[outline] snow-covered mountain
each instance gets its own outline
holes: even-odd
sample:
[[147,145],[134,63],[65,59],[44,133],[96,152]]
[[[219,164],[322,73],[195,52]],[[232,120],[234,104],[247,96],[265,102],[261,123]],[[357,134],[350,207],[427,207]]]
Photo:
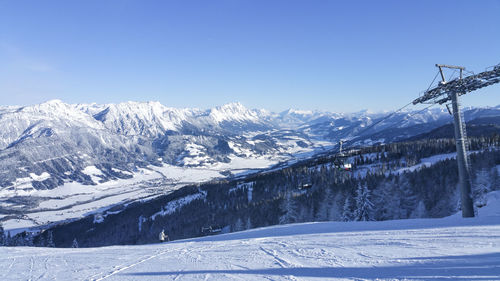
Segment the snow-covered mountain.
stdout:
[[182,126],[182,122],[186,120],[193,115],[192,111],[188,110],[169,108],[164,106],[157,102],[140,103],[138,102],[128,102],[124,103],[107,105],[103,110],[93,115],[94,118],[99,121],[109,130],[115,133],[130,136],[140,136],[150,138],[158,137],[162,135],[167,131],[177,131]]
[[[5,218],[14,217],[19,220],[29,212],[34,213],[43,210],[71,210],[75,205],[75,201],[87,203],[93,200],[93,204],[74,212],[80,214],[125,200],[123,194],[134,191],[135,196],[126,200],[146,198],[175,188],[180,185],[243,173],[253,169],[265,168],[277,163],[311,155],[317,152],[332,148],[340,139],[347,139],[356,144],[399,140],[429,131],[452,120],[446,110],[437,109],[420,112],[400,112],[367,130],[369,126],[380,120],[386,113],[359,112],[350,114],[313,111],[289,110],[279,113],[245,108],[241,103],[232,103],[206,110],[185,108],[181,109],[167,107],[157,102],[127,102],[116,104],[67,104],[59,100],[53,100],[37,105],[18,107],[12,106],[0,107],[0,196],[0,210]],[[469,109],[465,115],[468,120],[484,116],[500,116],[500,107],[483,109]],[[57,198],[64,202],[50,204],[44,203]]]

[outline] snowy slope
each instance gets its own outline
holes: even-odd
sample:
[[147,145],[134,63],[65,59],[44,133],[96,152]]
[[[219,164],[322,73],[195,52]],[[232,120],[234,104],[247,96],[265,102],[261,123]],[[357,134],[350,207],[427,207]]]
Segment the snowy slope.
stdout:
[[182,126],[182,122],[186,120],[193,115],[193,111],[186,109],[178,109],[165,107],[158,102],[149,102],[145,103],[137,102],[124,102],[126,103],[112,104],[107,105],[105,109],[93,115],[95,119],[101,121],[107,129],[119,134],[141,136],[151,138],[160,136],[169,130],[176,131]]
[[500,280],[500,191],[490,193],[487,206],[479,210],[479,218],[463,219],[458,215],[440,219],[423,219],[375,222],[357,222],[341,223],[337,222],[294,224],[257,229],[236,233],[143,246],[118,246],[98,248],[64,249],[19,247],[15,248],[0,247],[0,275],[3,280],[243,280],[441,280]]

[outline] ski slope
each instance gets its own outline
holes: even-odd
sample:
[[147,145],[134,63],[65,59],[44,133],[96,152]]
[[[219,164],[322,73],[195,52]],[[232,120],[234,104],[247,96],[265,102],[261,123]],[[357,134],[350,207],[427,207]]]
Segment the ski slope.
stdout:
[[464,219],[457,215],[441,219],[422,219],[376,222],[329,222],[296,224],[270,227],[229,234],[152,245],[70,249],[11,247],[0,248],[0,280],[347,280],[493,280],[500,280],[500,190],[489,194],[487,206],[480,209],[479,216],[472,219]]

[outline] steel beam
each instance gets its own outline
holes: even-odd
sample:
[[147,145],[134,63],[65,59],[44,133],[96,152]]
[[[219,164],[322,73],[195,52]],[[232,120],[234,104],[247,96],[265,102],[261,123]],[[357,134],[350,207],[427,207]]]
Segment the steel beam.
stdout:
[[456,146],[457,152],[457,160],[459,176],[459,182],[461,197],[462,217],[474,217],[474,212],[471,194],[470,166],[468,162],[466,143],[467,142],[464,123],[460,110],[459,95],[456,91],[450,94],[450,98],[452,102]]
[[[442,104],[451,100],[450,93],[456,92],[461,95],[483,88],[496,83],[500,83],[500,65],[494,67],[492,70],[483,72],[478,74],[465,77],[462,79],[457,79],[441,83],[437,86],[425,92],[424,95],[414,100],[413,104],[429,102],[434,102]],[[439,66],[443,67],[446,65],[437,65]],[[444,80],[444,76],[442,73],[442,77]],[[456,67],[462,71],[460,68]]]
[[436,67],[440,67],[439,68],[443,67],[447,68],[456,69],[465,70],[465,67],[459,66],[455,66],[443,64],[436,64]]

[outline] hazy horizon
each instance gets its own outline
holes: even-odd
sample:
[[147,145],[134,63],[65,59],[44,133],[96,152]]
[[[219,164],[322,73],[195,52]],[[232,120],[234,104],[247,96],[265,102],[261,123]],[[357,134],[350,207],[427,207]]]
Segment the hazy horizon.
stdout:
[[[70,103],[60,99],[52,99],[33,104],[1,105],[0,106],[17,107],[22,107],[35,106],[40,104],[58,101],[70,105],[107,105],[127,103],[159,103],[168,108],[185,109],[200,110],[204,111],[223,106],[233,104],[240,104],[248,110],[264,110],[276,114],[282,113],[290,110],[299,113],[324,113],[347,114],[353,114],[365,112],[371,114],[381,114],[394,112],[397,109],[387,109],[373,110],[369,108],[364,108],[354,111],[334,111],[330,110],[308,109],[292,107],[277,111],[262,107],[251,107],[239,101],[234,101],[216,105],[209,107],[177,107],[162,103],[163,102],[157,100],[137,101],[130,100],[110,103],[98,103],[94,102],[88,103]],[[436,105],[429,107],[429,105],[416,105],[416,106],[403,109],[401,112],[413,112],[423,110],[427,108],[430,110],[446,110],[444,105],[442,106]],[[495,108],[500,107],[500,103],[495,105],[487,105],[475,106],[467,105],[462,107],[463,109],[480,108]]]
[[[427,88],[437,71],[435,63],[461,65],[476,73],[500,62],[497,49],[500,44],[497,28],[500,24],[500,1],[483,1],[479,4],[471,1],[385,1],[381,2],[365,1],[204,1],[176,2],[154,1],[143,2],[127,1],[55,1],[0,1],[0,96],[2,105],[36,104],[50,99],[61,99],[68,103],[117,103],[128,100],[139,101],[157,100],[171,107],[208,108],[238,100],[249,108],[264,108],[277,112],[291,108],[337,112],[355,112],[363,109],[388,111],[396,109],[418,97],[419,93]],[[500,103],[500,85],[494,85],[463,97],[463,106],[481,106]]]

